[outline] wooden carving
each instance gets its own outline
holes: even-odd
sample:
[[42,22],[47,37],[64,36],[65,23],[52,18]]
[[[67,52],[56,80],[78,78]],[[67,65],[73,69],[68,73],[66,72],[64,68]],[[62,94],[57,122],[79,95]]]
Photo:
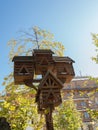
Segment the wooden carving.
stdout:
[[60,91],[63,86],[63,85],[60,81],[60,80],[55,77],[51,71],[48,71],[44,77],[43,78],[40,84],[39,83],[38,92],[36,98],[36,102],[38,102],[38,105],[39,111],[43,110],[49,106],[50,105],[54,106],[53,107],[54,109],[54,107],[59,105],[62,102],[61,95]]
[[73,77],[75,74],[74,75],[73,65],[72,65],[74,61],[68,57],[64,57],[52,56],[54,53],[50,50],[41,50],[43,49],[35,50],[37,49],[33,50],[33,55],[31,56],[16,56],[13,58],[14,64],[14,74],[15,84],[24,84],[25,81],[28,80],[32,82],[38,80],[33,80],[34,72],[37,75],[42,75],[43,78],[44,76],[48,70],[52,72],[53,72],[53,73],[63,84],[66,83],[70,82]]
[[52,54],[54,53],[50,50],[40,50],[42,49],[38,50],[34,49],[36,50],[33,50],[33,58],[35,62],[35,74],[38,74],[36,75],[40,74],[44,75],[53,65],[54,61],[53,60]]
[[16,56],[13,58],[14,64],[14,80],[15,84],[25,84],[23,83],[27,80],[32,80],[33,82],[34,70],[34,65],[32,59],[32,57],[28,56]]
[[75,62],[73,60],[68,57],[60,57],[54,56],[56,57],[53,57],[55,63],[54,70],[53,70],[55,74],[62,82],[63,83],[67,83],[71,81],[71,80],[74,76],[75,75],[72,63]]
[[[45,114],[46,124],[47,130],[54,130],[53,125],[52,112],[56,106],[60,105],[62,103],[61,92],[60,92],[64,84],[70,82],[74,75],[73,64],[74,61],[68,57],[63,57],[53,56],[54,53],[50,50],[35,49],[33,52],[32,56],[16,56],[13,58],[14,64],[14,80],[15,84],[24,84],[30,87],[35,89],[37,93],[36,96],[36,101],[38,105],[38,112],[41,113],[48,108],[49,110],[49,112]],[[34,74],[39,75],[41,75],[41,79],[34,79]],[[38,87],[34,86],[33,82],[34,83],[39,83]]]

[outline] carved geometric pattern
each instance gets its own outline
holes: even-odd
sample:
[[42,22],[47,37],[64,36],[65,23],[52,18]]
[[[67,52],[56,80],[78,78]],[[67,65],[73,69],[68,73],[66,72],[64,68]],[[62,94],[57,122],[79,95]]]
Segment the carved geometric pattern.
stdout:
[[51,77],[49,76],[43,85],[43,86],[53,88],[58,86],[57,82]]
[[48,65],[49,63],[46,57],[43,57],[40,63],[40,65]]
[[25,65],[23,65],[20,69],[18,73],[21,75],[25,75],[29,74],[29,72]]

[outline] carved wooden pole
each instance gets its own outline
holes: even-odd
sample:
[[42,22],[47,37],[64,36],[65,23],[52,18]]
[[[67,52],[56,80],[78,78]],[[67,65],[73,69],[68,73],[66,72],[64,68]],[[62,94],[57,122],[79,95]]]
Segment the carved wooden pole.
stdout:
[[49,111],[46,115],[45,113],[46,126],[47,130],[54,130],[53,125],[53,123],[52,112],[53,110],[51,106],[49,107]]

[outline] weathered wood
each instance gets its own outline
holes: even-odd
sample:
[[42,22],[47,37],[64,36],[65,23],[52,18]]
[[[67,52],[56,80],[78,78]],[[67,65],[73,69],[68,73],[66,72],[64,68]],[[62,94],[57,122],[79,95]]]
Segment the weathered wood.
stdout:
[[14,83],[17,84],[25,84],[25,81],[28,80],[32,80],[33,81],[34,72],[34,68],[33,57],[31,56],[16,56],[13,58],[14,64]]
[[[52,113],[55,107],[61,104],[62,102],[61,94],[60,90],[63,88],[63,84],[66,82],[67,83],[71,81],[75,74],[74,72],[73,65],[74,61],[71,58],[67,57],[63,57],[53,56],[54,53],[50,50],[44,49],[34,49],[32,55],[33,56],[16,56],[13,58],[14,64],[14,80],[15,84],[24,84],[36,90],[37,92],[35,101],[37,102],[38,106],[38,112],[40,113],[44,113],[44,111],[48,108],[49,108],[49,112],[45,114],[46,124],[46,126],[47,130],[54,130],[53,125]],[[39,79],[34,79],[34,74],[39,75],[43,78]],[[39,85],[37,89],[33,84],[34,83],[39,83]]]
[[53,57],[55,63],[55,67],[53,71],[58,78],[63,82],[61,83],[65,83],[66,82],[67,83],[71,81],[71,80],[74,76],[75,75],[72,63],[74,63],[74,62],[71,58],[67,57],[60,57],[54,56],[56,57]]
[[40,83],[42,79],[33,79],[33,83]]
[[47,72],[49,68],[51,68],[52,67],[54,62],[53,59],[52,54],[54,53],[50,50],[40,50],[42,49],[38,50],[34,49],[36,50],[33,50],[33,56],[35,63],[35,74],[39,75],[37,74],[43,74]]
[[53,120],[52,115],[53,109],[51,105],[48,107],[48,113],[45,114],[46,126],[47,130],[54,130],[53,124]]
[[25,80],[24,83],[25,85],[30,87],[31,88],[32,88],[37,91],[38,90],[37,87],[32,84],[32,80]]
[[36,101],[38,104],[39,110],[44,109],[46,109],[49,105],[53,105],[51,106],[55,107],[61,104],[62,102],[61,95],[60,91],[63,86],[63,85],[57,77],[55,77],[51,71],[48,71],[44,77],[43,78],[39,85],[38,90],[36,97]]
[[36,49],[34,50],[33,51],[33,55],[31,56],[15,56],[12,61],[14,61],[14,74],[15,84],[24,84],[24,81],[27,79],[32,79],[32,82],[35,82],[35,80],[33,80],[34,72],[35,70],[35,74],[39,75],[40,74],[42,75],[42,79],[48,70],[52,71],[57,78],[61,81],[62,81],[63,85],[66,81],[66,83],[70,82],[74,75],[75,75],[74,72],[72,63],[74,63],[74,62],[71,58],[67,57],[64,57],[52,56],[54,53],[50,50]]

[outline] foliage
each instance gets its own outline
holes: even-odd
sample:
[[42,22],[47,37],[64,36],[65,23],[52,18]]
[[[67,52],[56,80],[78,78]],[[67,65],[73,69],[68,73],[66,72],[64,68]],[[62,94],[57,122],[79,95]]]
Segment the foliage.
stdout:
[[[92,60],[96,62],[94,63],[97,63],[98,65],[98,34],[93,33],[91,34],[92,36],[93,43],[95,47],[96,56],[92,57]],[[98,124],[98,110],[96,109],[91,109],[93,108],[89,109],[91,108],[87,109],[88,113],[90,114],[92,121],[92,123],[93,121],[96,129],[97,130],[98,128],[97,126],[96,128],[96,124]],[[90,80],[94,80],[97,85],[98,83],[98,78],[90,77]],[[94,97],[95,92],[91,92],[91,93]],[[98,92],[98,88],[96,88],[96,92]]]
[[[37,114],[37,106],[35,103],[35,98],[34,98],[36,93],[33,89],[28,87],[24,85],[14,85],[13,77],[13,73],[11,72],[9,75],[4,78],[4,80],[3,84],[5,87],[4,95],[1,95],[0,97],[2,102],[0,104],[0,116],[7,118],[7,121],[10,123],[12,130],[23,130],[29,125],[33,127],[35,129],[33,130],[38,130],[42,128],[44,124],[44,118]],[[20,31],[19,36],[18,38],[10,40],[8,43],[8,46],[10,46],[9,59],[10,63],[15,55],[32,55],[32,50],[37,48],[44,49],[42,48],[46,49],[46,48],[50,49],[58,55],[63,55],[64,51],[64,47],[61,42],[55,42],[53,34],[45,30],[41,29],[38,27],[34,27],[27,31]],[[29,122],[32,121],[32,123]]]
[[96,130],[98,130],[98,110],[97,109],[93,110],[95,109],[87,109],[87,110],[91,117],[93,125],[94,126]]
[[62,105],[60,106],[56,109],[56,115],[55,113],[54,117],[55,123],[54,121],[55,126],[55,130],[78,130],[79,126],[80,128],[82,124],[81,116],[79,112],[77,110],[73,101],[72,97],[71,97],[67,100],[62,102],[64,103],[60,104]]
[[95,120],[93,121],[98,120],[98,111],[96,110],[94,110],[88,109],[89,114],[90,113],[92,120]]
[[95,48],[96,54],[96,56],[91,58],[93,59],[91,60],[94,60],[97,64],[98,62],[98,34],[96,34],[92,33],[92,38],[94,46],[95,44],[96,50]]
[[[36,94],[35,90],[24,85],[14,85],[12,71],[9,75],[4,78],[4,80],[3,84],[5,87],[4,95],[3,95],[0,97],[2,102],[0,104],[1,109],[0,112],[0,116],[7,118],[7,121],[10,123],[12,130],[24,130],[29,125],[35,129],[33,130],[40,130],[43,126],[45,121],[44,120],[43,116],[38,115],[37,110],[37,106],[35,103],[35,98],[34,98]],[[10,47],[9,60],[11,61],[14,56],[19,55],[32,55],[32,50],[35,49],[51,49],[56,55],[63,56],[64,52],[64,47],[61,42],[55,42],[53,34],[45,30],[43,30],[38,27],[34,27],[27,31],[20,31],[20,35],[21,34],[18,38],[10,40],[8,43],[8,44]],[[56,109],[56,113],[57,113],[54,117],[55,130],[62,130],[66,128],[66,130],[77,130],[78,128],[81,124],[80,114],[77,111],[71,98],[67,101],[64,101],[62,105]]]
[[[30,125],[36,130],[42,129],[40,128],[43,127],[42,122],[43,122],[43,118],[40,119],[40,117],[37,113],[37,105],[33,102],[35,102],[34,98],[35,94],[35,92],[29,89],[25,86],[25,88],[21,88],[21,89],[16,86],[12,85],[12,89],[10,91],[6,91],[6,93],[1,99],[5,101],[1,103],[1,107],[0,116],[5,117],[6,117],[8,121],[11,125],[12,130],[23,130],[29,125]],[[32,119],[33,120],[33,124],[29,124],[29,123]],[[17,89],[14,88],[16,87]],[[7,87],[9,87],[8,85]],[[36,124],[38,125],[35,125]]]
[[21,34],[18,39],[11,39],[8,43],[8,44],[11,48],[9,55],[9,57],[12,61],[13,56],[18,55],[23,55],[23,54],[27,55],[31,55],[33,53],[31,53],[33,49],[50,49],[57,55],[58,55],[62,56],[64,53],[65,48],[64,48],[63,44],[54,40],[54,38],[53,34],[52,34],[49,32],[45,30],[41,29],[40,28],[35,26],[35,27],[30,28],[28,31],[21,31],[20,30]]

